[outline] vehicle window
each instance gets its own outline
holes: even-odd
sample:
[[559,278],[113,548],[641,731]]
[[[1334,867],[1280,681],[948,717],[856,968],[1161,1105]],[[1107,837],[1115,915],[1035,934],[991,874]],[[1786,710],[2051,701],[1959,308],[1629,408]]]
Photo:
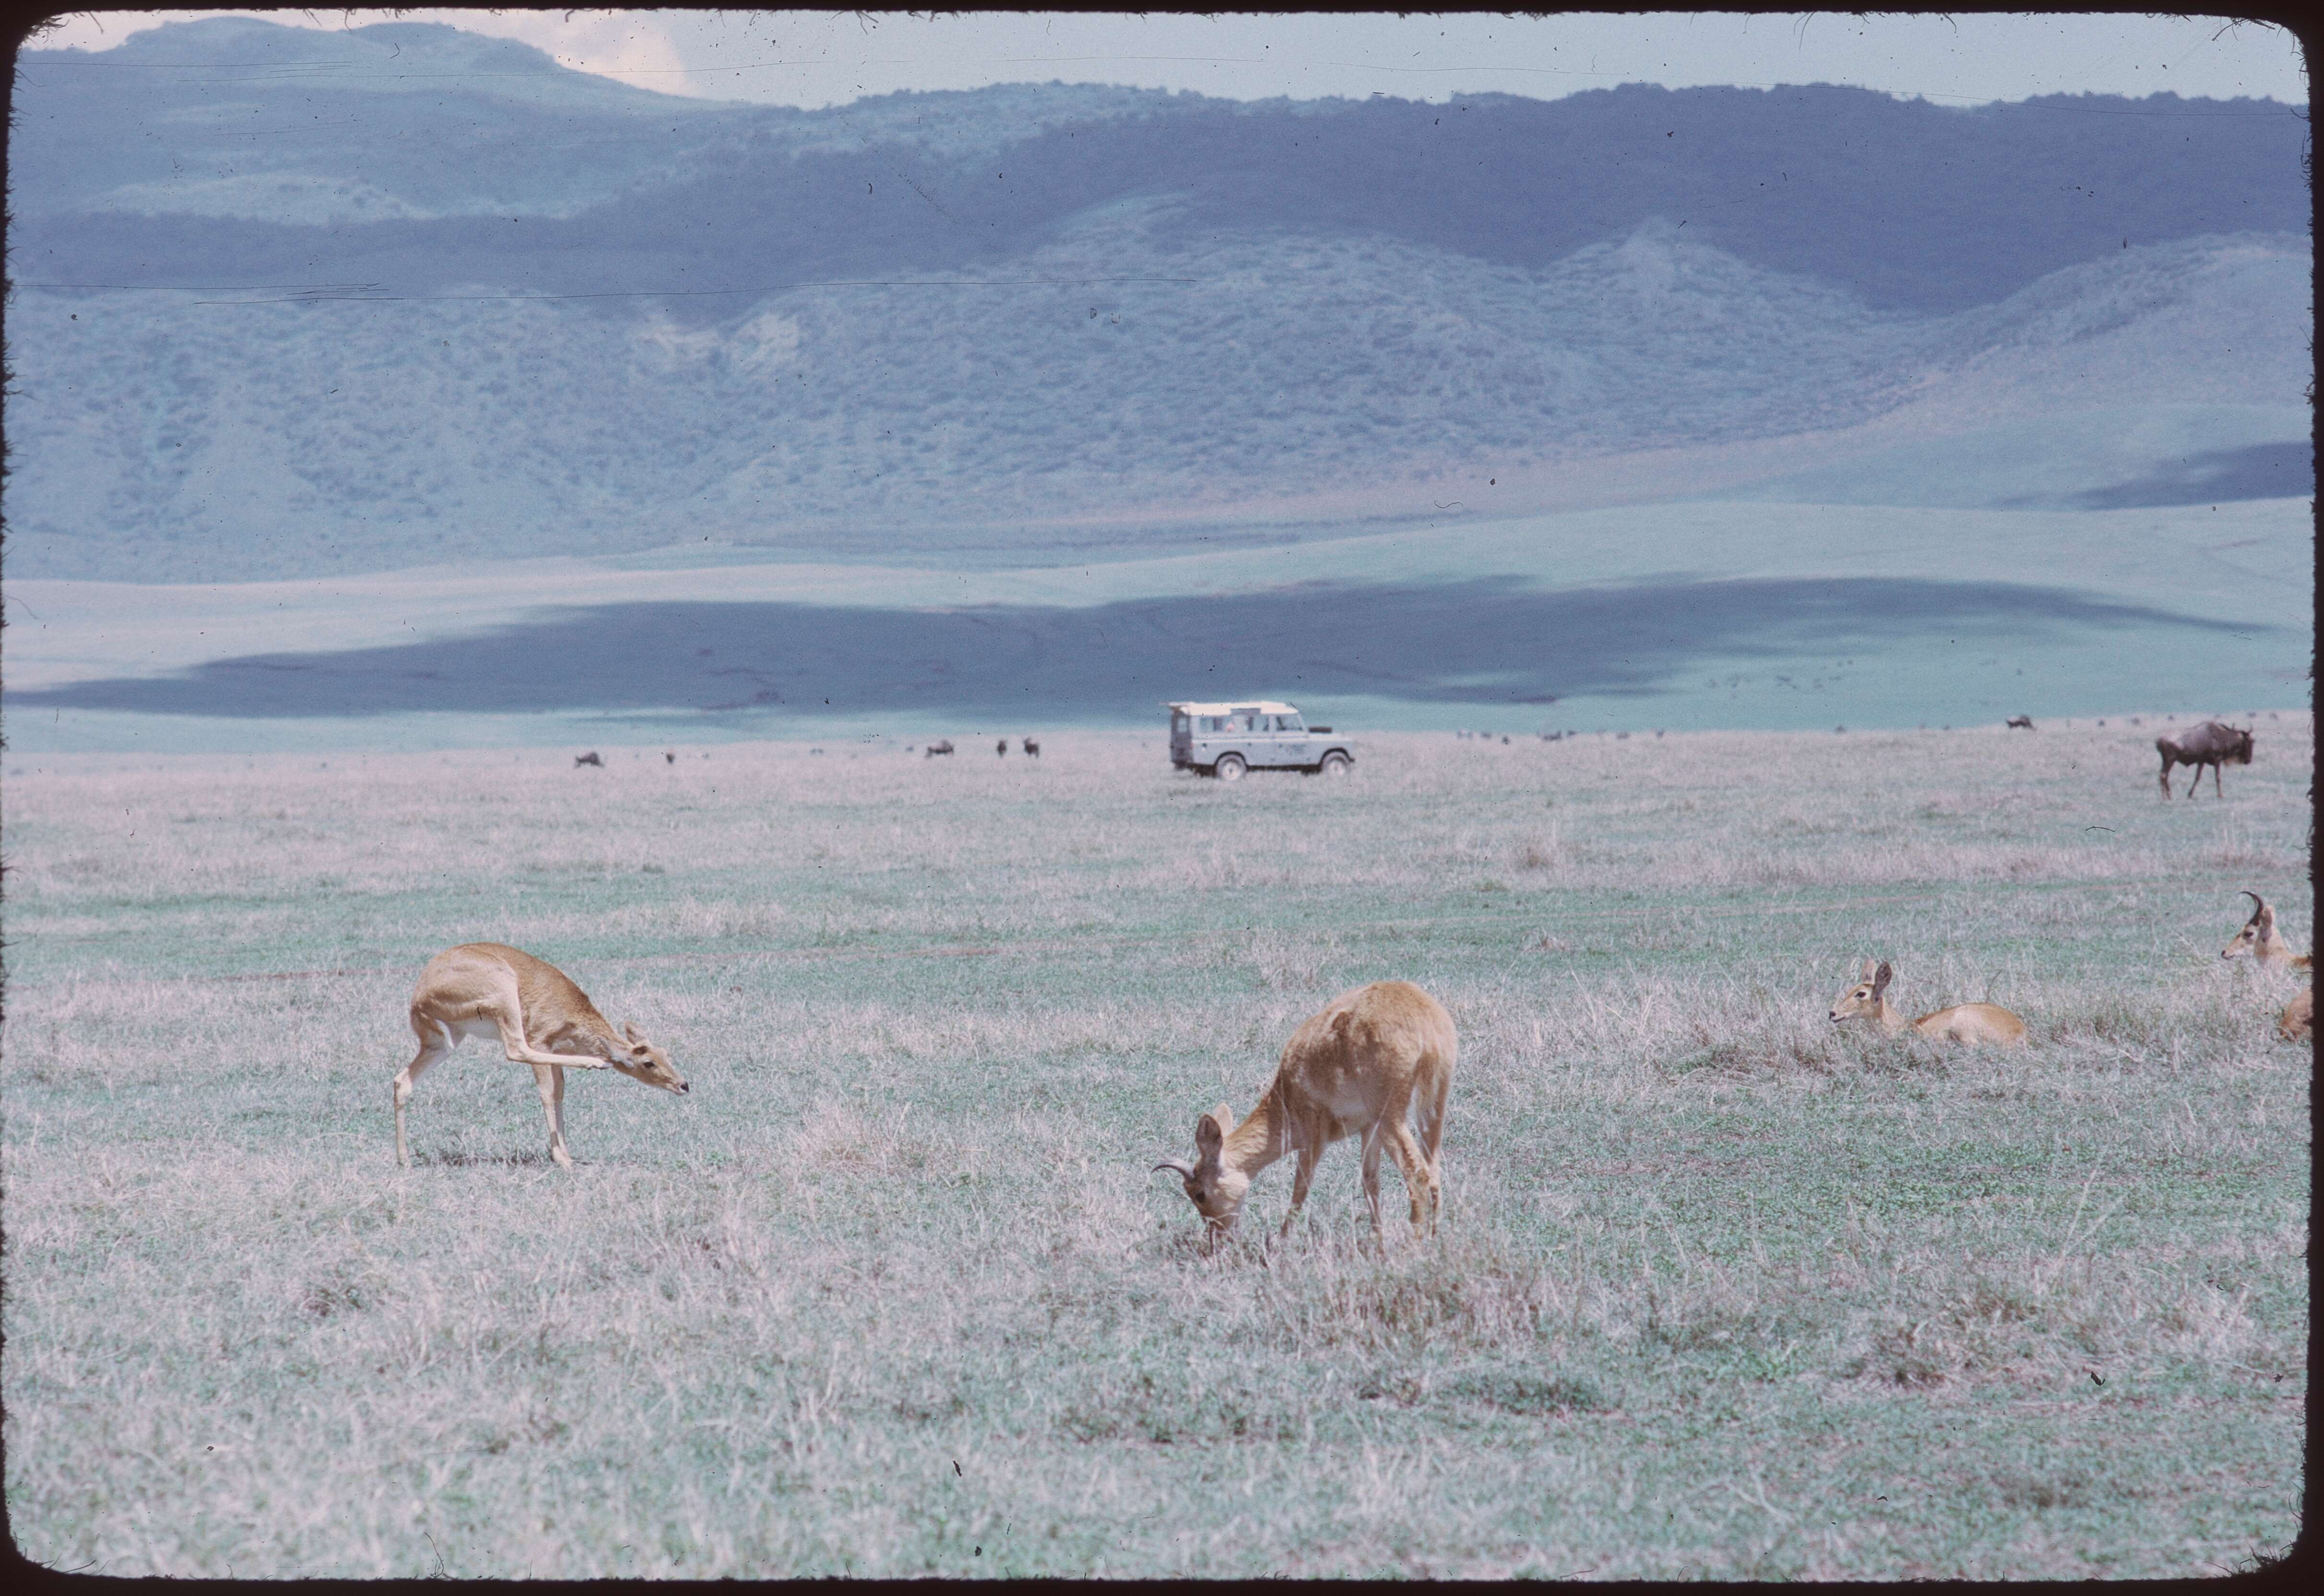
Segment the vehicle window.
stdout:
[[1279,732],[1295,733],[1303,732],[1305,728],[1300,716],[1294,715],[1274,716],[1274,728]]
[[1189,729],[1190,717],[1183,712],[1175,712],[1172,716],[1172,730],[1174,734],[1185,733]]
[[1231,717],[1216,715],[1201,717],[1201,729],[1205,732],[1213,733],[1226,732],[1231,728]]
[[1263,729],[1267,718],[1254,711],[1240,712],[1238,718],[1242,731],[1254,732]]

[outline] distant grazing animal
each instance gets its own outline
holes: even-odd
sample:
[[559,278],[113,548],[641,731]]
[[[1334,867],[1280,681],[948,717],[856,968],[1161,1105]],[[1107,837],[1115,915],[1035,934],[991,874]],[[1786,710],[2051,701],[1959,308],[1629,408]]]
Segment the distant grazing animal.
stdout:
[[924,758],[930,758],[941,755],[949,756],[954,752],[954,745],[948,738],[928,744],[924,751]]
[[1005,756],[1008,751],[1008,742],[1005,737],[998,741],[996,746],[996,756]]
[[2303,1041],[2310,1038],[2312,1027],[2313,987],[2301,990],[2284,1009],[2279,1019],[2277,1029],[2281,1038],[2287,1041]]
[[1021,749],[1028,757],[1038,758],[1040,754],[1040,743],[1031,737],[1021,738]]
[[2224,797],[2220,782],[2220,768],[2225,761],[2247,766],[2252,762],[2253,735],[2251,729],[2239,729],[2214,721],[2207,721],[2178,737],[2159,737],[2154,743],[2162,760],[2160,780],[2163,795],[2167,799],[2172,797],[2170,776],[2174,764],[2184,763],[2193,769],[2189,792],[2190,797],[2200,783],[2200,770],[2208,764],[2214,772],[2215,796]]
[[2029,716],[2018,715],[2008,719],[2006,723],[2006,728],[2018,729],[2035,729]]
[[574,763],[576,768],[584,766],[603,768],[603,761],[596,751],[591,751],[575,758]]
[[2248,953],[2261,964],[2266,968],[2311,969],[2312,955],[2294,955],[2290,946],[2278,933],[2274,910],[2259,895],[2246,890],[2243,893],[2255,903],[2255,910],[2233,939],[2221,950],[2221,959],[2231,959]]
[[1876,1020],[1886,1032],[1894,1036],[1908,1029],[1923,1037],[1973,1045],[1986,1042],[2015,1046],[2025,1043],[2026,1029],[2021,1018],[2005,1008],[1988,1003],[1969,1003],[1940,1010],[1909,1021],[1887,1002],[1886,993],[1893,972],[1886,960],[1877,965],[1868,957],[1857,983],[1835,1001],[1828,1016],[1834,1024],[1858,1019]]
[[612,1069],[677,1094],[690,1091],[665,1054],[626,1022],[618,1035],[578,987],[554,966],[514,947],[488,942],[456,946],[435,956],[424,969],[410,1001],[408,1019],[420,1043],[417,1056],[393,1079],[397,1163],[409,1166],[405,1111],[418,1076],[449,1054],[465,1036],[496,1036],[509,1061],[531,1065],[550,1132],[549,1154],[558,1166],[571,1167],[562,1121],[565,1067]]
[[1393,1153],[1406,1186],[1415,1232],[1433,1231],[1441,1202],[1439,1147],[1459,1039],[1451,1017],[1434,998],[1412,983],[1391,980],[1343,992],[1298,1028],[1284,1048],[1274,1080],[1250,1117],[1239,1124],[1224,1102],[1195,1121],[1195,1161],[1167,1160],[1153,1167],[1176,1172],[1207,1225],[1209,1244],[1232,1230],[1255,1176],[1288,1153],[1298,1156],[1290,1204],[1280,1234],[1287,1234],[1306,1196],[1320,1157],[1329,1143],[1354,1134],[1361,1137],[1363,1187],[1375,1235],[1380,1234],[1379,1167],[1383,1148]]
[[672,752],[666,752],[665,756],[666,763],[674,765],[676,761],[676,754]]

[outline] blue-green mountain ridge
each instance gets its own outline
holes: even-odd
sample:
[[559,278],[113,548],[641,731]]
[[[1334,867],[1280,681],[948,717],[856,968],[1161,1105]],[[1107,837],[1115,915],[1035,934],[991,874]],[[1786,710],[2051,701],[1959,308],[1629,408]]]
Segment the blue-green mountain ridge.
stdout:
[[[890,97],[816,113],[674,98],[563,70],[529,48],[412,23],[327,33],[220,18],[150,30],[104,53],[29,51],[20,60],[11,153],[11,575],[221,581],[699,542],[920,559],[1116,554],[1263,527],[1559,508],[1605,460],[1654,461],[1593,500],[1806,491],[1825,501],[2073,506],[2303,493],[2309,299],[2304,106],[2087,97],[1960,110],[1840,88],[1600,91],[1561,99],[1257,103],[1056,84]],[[1985,480],[1945,439],[2004,427],[2034,456]]]

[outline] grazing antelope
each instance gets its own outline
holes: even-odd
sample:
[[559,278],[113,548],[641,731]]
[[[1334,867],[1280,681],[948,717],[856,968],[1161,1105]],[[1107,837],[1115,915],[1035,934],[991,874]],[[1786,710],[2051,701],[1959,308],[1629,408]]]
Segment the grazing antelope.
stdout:
[[1887,962],[1876,963],[1867,958],[1858,981],[1835,1001],[1828,1016],[1834,1024],[1859,1019],[1876,1019],[1885,1032],[1894,1036],[1908,1029],[1929,1038],[1975,1045],[1987,1042],[2013,1046],[2024,1045],[2027,1030],[2022,1019],[2006,1008],[1987,1003],[1969,1003],[1945,1008],[1908,1021],[1885,998],[1893,973]]
[[603,768],[603,761],[599,754],[595,751],[591,751],[575,757],[574,763],[576,768],[586,766]]
[[508,1060],[531,1065],[550,1132],[550,1155],[558,1166],[571,1167],[562,1121],[565,1067],[616,1070],[643,1083],[680,1094],[690,1091],[665,1055],[626,1021],[618,1035],[578,987],[553,965],[513,947],[488,942],[456,946],[435,956],[425,967],[410,1004],[410,1022],[420,1041],[419,1053],[392,1081],[398,1165],[409,1165],[405,1115],[416,1077],[444,1057],[467,1035],[497,1036]]
[[2256,908],[2248,920],[2220,953],[2221,959],[2231,959],[2249,952],[2265,968],[2311,969],[2312,955],[2294,955],[2289,944],[2278,934],[2274,911],[2262,897],[2246,890],[2244,895],[2252,899]]
[[2284,1009],[2280,1017],[2277,1027],[2280,1038],[2286,1041],[2303,1041],[2310,1038],[2312,1025],[2313,987],[2301,990]]
[[1040,754],[1040,743],[1033,737],[1026,737],[1021,740],[1022,752],[1028,757],[1038,758]]
[[2030,716],[2019,715],[2006,719],[2006,727],[2009,729],[2035,729]]
[[1280,1233],[1286,1236],[1308,1193],[1321,1154],[1330,1143],[1353,1134],[1362,1138],[1362,1183],[1375,1236],[1381,1232],[1379,1165],[1384,1149],[1393,1153],[1407,1190],[1416,1233],[1433,1229],[1441,1202],[1439,1147],[1459,1039],[1451,1017],[1433,997],[1411,983],[1381,982],[1342,993],[1299,1027],[1285,1047],[1274,1080],[1250,1117],[1238,1124],[1224,1102],[1195,1121],[1195,1161],[1166,1160],[1153,1167],[1176,1172],[1206,1223],[1211,1244],[1233,1228],[1254,1176],[1288,1153],[1298,1156],[1289,1208]]
[[924,758],[952,755],[954,752],[954,745],[948,738],[927,744],[924,752]]
[[2160,780],[2163,797],[2171,798],[2170,774],[2175,763],[2187,763],[2192,770],[2189,792],[2191,798],[2199,786],[2201,769],[2208,765],[2214,772],[2215,796],[2224,798],[2219,775],[2224,761],[2248,766],[2253,759],[2253,732],[2249,729],[2238,729],[2216,721],[2207,721],[2177,737],[2161,736],[2154,743],[2162,760]]

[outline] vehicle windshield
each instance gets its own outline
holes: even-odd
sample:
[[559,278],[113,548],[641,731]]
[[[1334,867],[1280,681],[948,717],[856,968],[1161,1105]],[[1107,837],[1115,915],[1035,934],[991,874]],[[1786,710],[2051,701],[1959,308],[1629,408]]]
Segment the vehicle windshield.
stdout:
[[1279,732],[1296,733],[1305,731],[1302,717],[1296,715],[1282,715],[1274,717],[1274,729]]

